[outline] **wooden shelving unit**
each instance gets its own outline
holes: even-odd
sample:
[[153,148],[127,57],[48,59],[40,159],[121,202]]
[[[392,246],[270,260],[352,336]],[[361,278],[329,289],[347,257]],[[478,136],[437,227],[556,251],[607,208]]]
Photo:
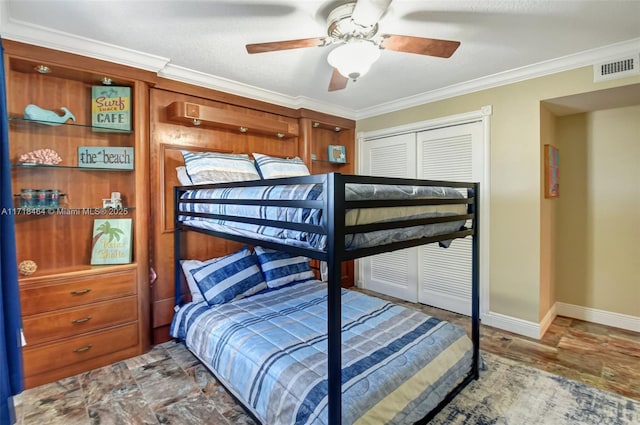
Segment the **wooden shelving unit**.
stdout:
[[[20,278],[20,296],[26,345],[23,350],[26,388],[34,387],[143,353],[149,349],[148,241],[148,129],[148,96],[147,73],[87,58],[4,40],[9,116],[9,136],[13,193],[17,195],[24,189],[54,189],[65,196],[65,203],[41,205],[23,204],[18,195],[15,210],[17,261],[30,260],[38,264],[35,273]],[[101,76],[109,75],[115,85],[131,87],[133,109],[132,113],[133,131],[107,130],[91,126],[91,86],[100,85]],[[130,264],[91,266],[91,246],[94,219],[129,218],[133,221],[133,259]],[[133,170],[119,169],[85,168],[78,165],[79,146],[98,147],[123,147],[135,151]],[[75,121],[56,125],[24,119],[23,110],[30,103],[52,112],[66,106],[75,116]],[[17,160],[22,154],[44,148],[53,149],[63,160],[57,165],[26,165]],[[102,199],[117,191],[121,193],[124,209],[103,208]],[[50,71],[41,74],[42,64]]]

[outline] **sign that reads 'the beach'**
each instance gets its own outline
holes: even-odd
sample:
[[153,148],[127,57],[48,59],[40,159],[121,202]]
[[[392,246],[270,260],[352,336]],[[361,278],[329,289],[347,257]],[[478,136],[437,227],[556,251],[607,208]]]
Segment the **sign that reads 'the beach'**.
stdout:
[[134,170],[134,149],[130,147],[88,146],[78,146],[78,167],[83,168],[119,169],[124,170]]

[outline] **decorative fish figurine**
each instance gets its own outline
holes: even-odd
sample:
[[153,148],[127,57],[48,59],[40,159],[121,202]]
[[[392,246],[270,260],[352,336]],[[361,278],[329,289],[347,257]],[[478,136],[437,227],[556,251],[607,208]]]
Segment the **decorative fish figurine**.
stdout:
[[48,125],[61,125],[71,118],[72,122],[76,120],[75,116],[65,107],[60,108],[65,114],[61,116],[54,111],[43,109],[33,104],[28,104],[24,110],[24,118],[30,120],[36,120]]

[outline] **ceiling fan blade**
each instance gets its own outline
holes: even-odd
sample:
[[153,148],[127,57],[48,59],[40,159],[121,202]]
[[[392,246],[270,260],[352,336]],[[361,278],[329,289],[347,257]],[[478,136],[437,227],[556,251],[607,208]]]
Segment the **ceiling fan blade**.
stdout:
[[352,18],[355,23],[364,27],[372,26],[376,24],[385,12],[392,0],[358,0],[352,14]]
[[382,49],[440,57],[445,58],[449,58],[456,50],[461,45],[459,41],[444,40],[400,35],[386,34],[382,34],[382,41],[380,45]]
[[300,48],[315,47],[325,46],[328,42],[327,37],[317,37],[315,38],[311,38],[291,40],[283,41],[249,44],[246,45],[247,52],[251,54],[268,52],[284,50]]
[[328,91],[335,91],[345,89],[348,82],[348,78],[343,76],[338,70],[337,68],[333,68],[333,71],[329,86]]

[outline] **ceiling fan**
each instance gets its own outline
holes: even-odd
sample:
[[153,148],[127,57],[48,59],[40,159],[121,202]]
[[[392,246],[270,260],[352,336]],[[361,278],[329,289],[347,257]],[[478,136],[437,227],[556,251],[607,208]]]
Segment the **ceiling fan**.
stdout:
[[333,70],[328,90],[332,91],[344,89],[349,79],[354,81],[366,73],[374,62],[379,58],[381,50],[388,50],[447,58],[451,56],[460,45],[459,41],[444,40],[392,34],[378,34],[378,22],[390,5],[391,0],[357,0],[335,7],[329,14],[327,20],[327,36],[292,40],[251,44],[246,45],[247,52],[251,54],[301,48],[339,45],[330,52],[327,59]]

